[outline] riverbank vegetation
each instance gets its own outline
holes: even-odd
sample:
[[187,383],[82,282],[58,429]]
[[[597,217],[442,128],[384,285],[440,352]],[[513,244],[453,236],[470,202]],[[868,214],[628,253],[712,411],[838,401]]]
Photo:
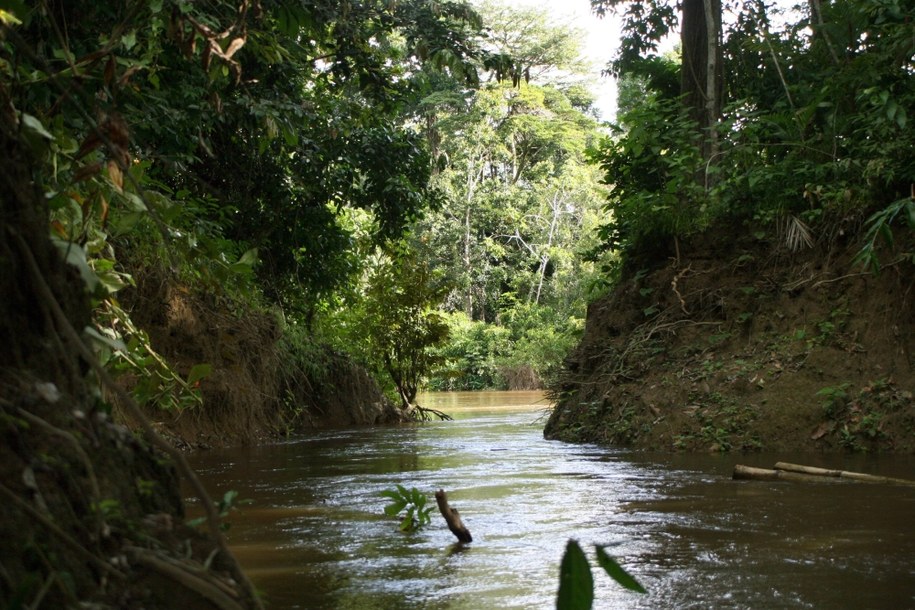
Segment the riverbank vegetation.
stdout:
[[[207,516],[205,532],[185,524],[176,471],[198,492],[184,459],[157,431],[203,442],[241,442],[323,423],[368,423],[400,419],[363,368],[342,354],[324,322],[368,276],[380,287],[398,280],[416,221],[443,202],[424,125],[431,124],[439,80],[462,96],[472,97],[486,79],[523,82],[521,68],[506,55],[484,46],[480,15],[464,3],[393,2],[294,2],[147,0],[132,3],[0,2],[0,144],[4,153],[0,253],[3,318],[2,333],[3,494],[11,508],[1,527],[8,547],[0,582],[5,607],[48,607],[260,607],[260,602],[225,546],[217,509],[204,493],[199,494]],[[378,348],[385,338],[376,326],[365,335]]]
[[[623,75],[626,95],[614,137],[605,141],[597,157],[611,186],[598,252],[619,251],[619,262],[605,268],[611,293],[590,305],[585,335],[553,389],[559,402],[547,427],[548,436],[667,449],[731,450],[830,449],[910,452],[915,450],[912,351],[913,231],[915,224],[915,141],[909,121],[915,102],[915,43],[911,36],[912,9],[898,2],[847,1],[809,4],[786,11],[752,2],[729,8],[714,2],[684,2],[679,15],[671,3],[593,2],[601,9],[619,8],[628,17],[626,41],[612,68]],[[682,61],[657,53],[658,39],[680,22]]]
[[[460,2],[185,0],[1,2],[0,7],[0,144],[4,153],[0,250],[3,494],[19,517],[2,522],[4,540],[23,553],[4,560],[0,588],[9,606],[175,606],[175,599],[158,599],[161,582],[184,582],[182,606],[258,607],[259,602],[226,548],[212,501],[205,533],[184,527],[175,468],[193,485],[194,476],[156,430],[198,443],[238,443],[319,426],[399,421],[428,411],[414,408],[418,388],[456,389],[552,387],[558,402],[546,429],[550,436],[668,449],[811,449],[912,452],[915,433],[912,294],[915,215],[915,46],[911,7],[896,0],[814,0],[786,12],[762,3],[592,1],[598,12],[617,10],[625,21],[623,47],[610,69],[621,78],[620,114],[605,138],[580,71],[576,32],[550,24],[544,13]],[[680,49],[663,55],[657,45],[679,27]],[[123,422],[142,432],[143,440],[125,432]]]
[[[599,136],[573,30],[550,25],[544,12],[512,10],[493,5],[370,2],[356,6],[216,2],[211,6],[150,0],[128,8],[50,2],[32,9],[14,2],[5,12],[4,72],[22,129],[37,154],[54,239],[81,272],[93,297],[93,342],[105,365],[180,443],[242,442],[317,425],[391,421],[411,415],[418,386],[460,389],[540,387],[580,334],[593,265],[576,255],[593,237],[602,199],[599,171],[585,157]],[[329,396],[342,394],[356,413],[326,407]]]

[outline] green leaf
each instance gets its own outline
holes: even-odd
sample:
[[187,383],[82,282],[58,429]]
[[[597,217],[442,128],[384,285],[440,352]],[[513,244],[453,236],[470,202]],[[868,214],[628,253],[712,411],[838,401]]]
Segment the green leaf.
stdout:
[[406,506],[407,502],[403,500],[400,500],[386,506],[384,509],[385,514],[389,516],[395,516],[401,512]]
[[258,251],[257,248],[252,248],[247,251],[240,257],[238,261],[229,266],[232,272],[242,274],[250,274],[253,270],[253,266],[258,260],[257,255]]
[[136,44],[136,31],[133,30],[122,36],[121,41],[127,51],[133,48]]
[[73,242],[52,238],[53,242],[63,255],[67,263],[71,264],[77,268],[84,283],[90,292],[94,292],[99,284],[99,279],[95,273],[88,264],[86,253],[82,246]]
[[208,376],[212,373],[212,365],[207,363],[201,363],[192,367],[188,375],[187,382],[188,385],[192,385],[195,383]]
[[557,610],[590,610],[593,604],[594,592],[594,586],[592,574],[586,556],[577,541],[569,539],[560,567],[560,581],[556,604]]
[[413,518],[411,514],[407,514],[402,521],[400,525],[400,530],[406,532],[413,530]]
[[52,141],[56,138],[51,133],[47,131],[39,119],[31,115],[22,112],[20,119],[22,123],[23,127],[35,134]]
[[0,23],[1,23],[7,26],[17,25],[21,25],[22,21],[18,18],[11,12],[7,10],[0,8]]
[[595,545],[598,563],[605,571],[609,576],[626,589],[643,594],[647,592],[634,578],[611,557],[605,552],[605,547]]
[[107,272],[98,273],[97,276],[102,285],[107,291],[109,294],[113,294],[128,286],[130,284],[125,281],[119,273],[112,271],[105,271]]
[[142,198],[136,194],[131,192],[126,192],[124,193],[126,208],[132,212],[147,212],[148,209]]
[[249,266],[253,266],[257,262],[258,258],[258,248],[253,248],[246,251],[239,259],[236,264],[244,265]]
[[86,326],[84,329],[84,333],[96,342],[109,347],[121,353],[127,353],[128,350],[122,339],[109,337],[90,326]]
[[112,227],[112,232],[114,236],[120,236],[130,232],[145,218],[146,214],[145,212],[137,211],[119,215]]

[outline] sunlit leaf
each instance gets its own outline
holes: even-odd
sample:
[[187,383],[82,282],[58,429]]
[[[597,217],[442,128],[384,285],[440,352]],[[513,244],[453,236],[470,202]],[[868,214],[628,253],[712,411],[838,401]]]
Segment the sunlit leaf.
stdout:
[[107,346],[117,351],[124,353],[128,351],[127,347],[121,339],[109,337],[103,334],[93,327],[88,326],[84,328],[84,333],[92,339],[97,342]]
[[54,140],[54,136],[49,132],[45,128],[39,119],[27,113],[22,113],[20,119],[24,128],[40,136],[49,140]]

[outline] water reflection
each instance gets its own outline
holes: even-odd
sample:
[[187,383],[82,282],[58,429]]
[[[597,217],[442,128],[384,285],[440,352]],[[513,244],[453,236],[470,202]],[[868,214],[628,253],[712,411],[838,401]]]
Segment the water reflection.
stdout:
[[[597,608],[827,608],[915,608],[915,492],[906,488],[854,485],[799,485],[729,480],[735,461],[766,466],[779,459],[912,477],[915,463],[911,458],[838,465],[818,456],[678,456],[639,454],[542,440],[540,415],[545,404],[539,395],[525,392],[423,396],[423,405],[455,413],[457,421],[388,429],[328,432],[274,446],[211,452],[195,456],[196,467],[215,496],[233,488],[254,502],[231,518],[230,541],[241,562],[273,608],[545,608],[553,606],[561,553],[569,536],[588,544],[612,544],[610,551],[650,590],[647,597],[629,593],[597,574]],[[475,537],[473,543],[460,548],[437,514],[432,526],[414,534],[399,534],[396,522],[383,516],[380,492],[396,483],[430,492],[444,487]]]

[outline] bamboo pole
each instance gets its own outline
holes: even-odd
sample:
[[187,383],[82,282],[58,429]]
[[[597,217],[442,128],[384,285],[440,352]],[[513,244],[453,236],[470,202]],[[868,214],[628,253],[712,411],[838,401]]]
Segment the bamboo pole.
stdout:
[[809,483],[820,483],[859,482],[915,486],[915,481],[904,479],[885,477],[854,472],[828,469],[782,462],[778,462],[773,469],[758,468],[737,464],[734,468],[732,478],[736,480],[756,480],[804,482]]
[[450,531],[457,537],[460,542],[465,543],[472,542],[472,535],[463,523],[457,510],[453,508],[449,505],[445,491],[441,488],[435,494],[437,504],[442,515],[445,519]]
[[848,471],[828,469],[783,462],[777,462],[774,467],[776,470],[806,474],[825,477],[834,477],[864,482],[879,483],[885,483],[911,486],[915,486],[915,481],[911,480],[880,476],[863,473]]
[[837,478],[831,478],[782,470],[757,468],[738,464],[734,468],[732,478],[736,480],[751,480],[784,481],[814,483],[826,483],[847,482]]

